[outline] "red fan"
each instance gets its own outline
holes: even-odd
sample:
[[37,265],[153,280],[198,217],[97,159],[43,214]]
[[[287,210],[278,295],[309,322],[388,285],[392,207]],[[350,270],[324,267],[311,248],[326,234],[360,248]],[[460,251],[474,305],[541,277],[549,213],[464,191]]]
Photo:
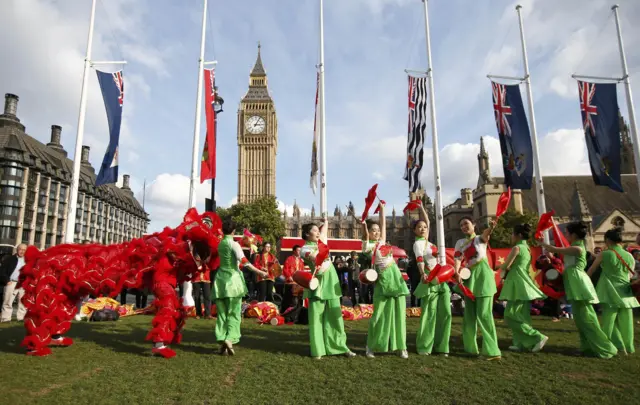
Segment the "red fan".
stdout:
[[535,235],[535,239],[542,239],[542,233],[553,226],[553,216],[555,215],[555,211],[553,209],[552,211],[545,213],[541,215],[538,223]]
[[404,214],[405,213],[408,211],[413,211],[417,209],[421,206],[421,201],[420,199],[416,199],[407,203],[407,204],[403,210]]
[[537,229],[535,235],[535,239],[541,239],[544,231],[548,229],[552,229],[554,239],[554,243],[556,247],[565,247],[570,246],[568,242],[553,220],[553,216],[556,214],[553,210],[549,212],[542,214],[538,223]]
[[380,201],[375,211],[374,210],[374,214],[378,214],[381,208],[381,205],[386,205],[386,202],[384,200],[380,200]]
[[511,188],[509,187],[507,191],[502,193],[499,199],[496,210],[496,220],[506,212],[510,204],[511,198]]
[[316,256],[315,262],[316,266],[317,267],[321,266],[324,261],[329,257],[329,249],[327,245],[320,240],[318,242],[318,253]]
[[377,196],[377,190],[378,184],[373,185],[368,192],[367,196],[365,199],[365,208],[362,215],[362,219],[363,223],[367,218],[369,213],[369,211],[373,204]]

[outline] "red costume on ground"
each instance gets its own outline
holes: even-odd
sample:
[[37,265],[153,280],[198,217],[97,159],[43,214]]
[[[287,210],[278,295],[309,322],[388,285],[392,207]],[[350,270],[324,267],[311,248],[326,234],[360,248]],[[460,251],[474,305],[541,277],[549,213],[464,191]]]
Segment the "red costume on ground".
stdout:
[[[68,346],[73,343],[71,339],[61,336],[69,330],[79,302],[88,295],[116,297],[123,288],[151,288],[155,299],[156,314],[152,322],[153,328],[145,338],[156,343],[180,343],[186,314],[175,292],[177,282],[189,281],[207,268],[206,263],[198,268],[190,247],[196,244],[210,254],[210,261],[216,261],[221,222],[218,216],[212,213],[198,214],[196,209],[192,208],[187,212],[181,225],[174,229],[166,228],[161,232],[120,244],[108,245],[82,245],[70,244],[54,246],[41,252],[31,245],[27,250],[19,284],[26,290],[22,301],[27,309],[25,320],[26,336],[22,343],[28,350],[27,354],[43,356],[50,353],[48,346],[57,345]],[[171,349],[165,348],[154,352],[169,358],[176,354]]]

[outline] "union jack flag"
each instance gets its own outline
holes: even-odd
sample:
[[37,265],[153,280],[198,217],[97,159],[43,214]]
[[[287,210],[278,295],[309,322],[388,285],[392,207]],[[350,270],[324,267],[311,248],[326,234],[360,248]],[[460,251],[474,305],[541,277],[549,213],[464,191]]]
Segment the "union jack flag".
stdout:
[[492,82],[492,97],[494,114],[501,147],[504,175],[504,184],[513,189],[527,190],[532,188],[533,165],[533,156],[529,128],[520,92],[519,85],[508,85]]
[[594,83],[578,81],[580,107],[586,143],[592,175],[595,184],[606,186],[618,192],[623,192],[621,181],[621,156],[619,114],[617,99],[617,89],[615,83]]
[[113,78],[116,85],[116,87],[119,92],[118,98],[118,102],[121,107],[123,106],[124,96],[124,84],[123,80],[122,71],[117,71],[119,72],[113,73]]
[[511,136],[511,128],[508,119],[512,112],[511,107],[506,102],[506,92],[505,85],[493,82],[492,84],[493,92],[493,104],[495,117],[499,133]]
[[97,71],[98,79],[101,88],[107,116],[109,128],[109,143],[106,151],[98,174],[96,178],[96,186],[104,184],[116,183],[118,179],[118,170],[119,138],[122,118],[124,95],[124,83],[122,71],[111,73]]
[[578,82],[579,86],[580,100],[580,107],[584,117],[583,125],[585,132],[588,132],[591,136],[595,136],[595,128],[592,116],[597,116],[597,106],[592,104],[596,88],[596,84],[587,82]]

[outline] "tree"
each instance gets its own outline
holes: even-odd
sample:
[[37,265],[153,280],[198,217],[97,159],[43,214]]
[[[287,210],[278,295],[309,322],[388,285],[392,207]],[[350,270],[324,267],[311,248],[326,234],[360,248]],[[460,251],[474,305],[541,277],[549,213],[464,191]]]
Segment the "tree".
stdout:
[[492,235],[489,243],[492,248],[507,248],[512,246],[511,240],[511,236],[513,233],[513,228],[517,225],[523,223],[528,223],[532,229],[530,244],[532,241],[534,232],[537,226],[538,221],[538,217],[537,213],[525,210],[522,214],[517,213],[514,209],[510,209],[500,217]]
[[221,219],[232,217],[237,225],[236,233],[241,233],[245,228],[249,229],[252,233],[259,234],[264,240],[274,244],[279,239],[285,236],[285,225],[275,197],[266,196],[258,199],[250,203],[238,203],[228,208],[218,208],[217,213]]

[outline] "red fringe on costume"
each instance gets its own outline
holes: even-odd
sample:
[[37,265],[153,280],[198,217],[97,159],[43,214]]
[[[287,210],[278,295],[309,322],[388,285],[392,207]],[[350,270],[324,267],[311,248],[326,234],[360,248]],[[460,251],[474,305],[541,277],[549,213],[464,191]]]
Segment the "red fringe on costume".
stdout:
[[[27,310],[24,322],[27,334],[21,344],[28,349],[30,355],[45,355],[51,353],[47,346],[59,345],[60,341],[52,342],[52,336],[65,334],[71,328],[71,322],[77,311],[77,304],[88,295],[116,297],[123,288],[151,288],[155,298],[156,313],[147,340],[166,344],[180,343],[186,314],[175,292],[176,284],[190,280],[209,268],[205,266],[198,269],[190,252],[189,242],[205,242],[210,248],[212,261],[217,260],[217,248],[220,240],[221,220],[215,213],[198,214],[197,209],[193,208],[186,213],[182,224],[174,229],[166,227],[162,232],[118,244],[104,246],[96,244],[80,245],[72,244],[60,245],[41,251],[32,246],[27,249],[19,283],[26,290],[22,301]],[[65,342],[70,344],[68,337]]]

